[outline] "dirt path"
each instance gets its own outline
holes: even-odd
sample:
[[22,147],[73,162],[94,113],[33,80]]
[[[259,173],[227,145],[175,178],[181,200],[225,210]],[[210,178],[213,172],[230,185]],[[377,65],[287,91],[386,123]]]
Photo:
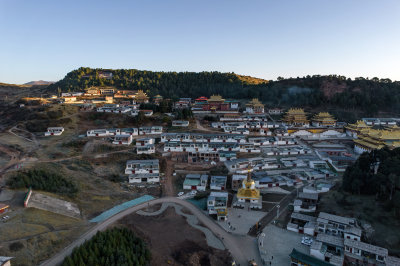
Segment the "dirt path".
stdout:
[[[10,160],[6,165],[1,168],[0,169],[0,182],[2,179],[2,175],[6,172],[12,167],[18,163],[19,161],[20,152],[15,150],[11,150],[11,149],[5,146],[1,146],[0,144],[0,151],[10,156]],[[1,186],[1,182],[0,184]]]
[[174,169],[174,165],[173,161],[167,159],[166,162],[165,178],[164,181],[164,188],[163,193],[164,191],[164,196],[168,196],[172,197],[175,196],[174,188],[173,183],[174,176],[173,175]]
[[51,266],[60,264],[64,259],[64,258],[70,254],[74,248],[79,246],[94,236],[98,231],[102,231],[120,219],[127,215],[135,212],[143,208],[157,204],[166,202],[170,202],[178,204],[188,209],[197,217],[200,223],[206,227],[221,240],[226,248],[230,251],[236,262],[242,265],[247,265],[249,259],[255,259],[259,264],[261,261],[257,246],[257,242],[254,238],[247,236],[238,236],[227,232],[208,216],[195,206],[189,202],[173,197],[164,197],[140,204],[125,210],[96,225],[76,240],[53,257],[40,265],[45,266]]
[[202,126],[199,120],[197,118],[196,120],[196,124],[197,130],[198,130],[214,133],[222,133],[221,131],[208,129]]
[[[14,126],[8,130],[9,133],[25,140],[31,142],[35,143],[37,149],[38,146],[39,148],[39,144],[37,140],[35,135],[32,133],[24,129],[18,128],[18,125],[17,125],[15,126]],[[31,136],[31,139],[27,138],[23,136],[19,135],[12,130],[20,131],[24,132]]]

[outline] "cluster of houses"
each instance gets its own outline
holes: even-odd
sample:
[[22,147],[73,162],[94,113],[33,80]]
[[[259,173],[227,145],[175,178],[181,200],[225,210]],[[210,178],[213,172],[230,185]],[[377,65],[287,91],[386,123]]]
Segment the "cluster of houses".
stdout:
[[[290,254],[292,265],[334,265],[338,266],[347,265],[400,265],[400,259],[395,257],[389,256],[387,249],[363,242],[363,229],[355,218],[344,217],[323,212],[320,212],[317,217],[303,214],[298,212],[293,212],[290,221],[287,226],[287,229],[296,232],[314,237],[314,239],[310,245],[310,252],[307,254],[294,250]],[[305,204],[313,207],[318,198],[311,195],[304,194],[300,196],[309,203]]]
[[[154,136],[159,136],[163,130],[162,126],[151,126],[147,127],[131,128],[127,128],[95,129],[91,129],[86,132],[87,137],[107,137],[112,138],[112,143],[118,145],[131,145],[133,141],[133,136],[147,136],[145,135]],[[145,137],[141,138],[136,138],[136,148],[137,154],[150,154],[155,153],[155,139],[151,137]]]
[[183,185],[183,189],[187,190],[206,191],[208,188],[212,190],[209,195],[207,199],[207,210],[210,215],[217,215],[217,220],[222,221],[226,220],[227,215],[228,201],[228,192],[225,192],[227,183],[227,176],[209,176],[205,174],[187,174],[184,180]]
[[232,175],[232,189],[236,191],[245,178],[248,171],[248,167],[252,167],[252,172],[251,177],[254,182],[255,188],[259,189],[262,192],[266,192],[271,188],[285,186],[295,186],[307,181],[308,182],[312,181],[313,183],[309,185],[308,191],[311,193],[316,193],[321,192],[319,188],[320,186],[325,188],[323,192],[327,192],[332,186],[331,178],[336,176],[336,174],[330,170],[326,162],[317,160],[313,155],[309,157],[287,157],[278,159],[265,157],[242,158],[224,162],[225,166]]
[[[263,153],[268,156],[271,155],[284,155],[307,154],[312,152],[306,147],[297,145],[297,140],[293,137],[249,137],[239,134],[212,134],[190,133],[163,133],[161,136],[161,142],[164,143],[164,152],[169,152],[173,153],[177,152],[182,153],[187,153],[188,159],[189,162],[210,161],[230,161],[237,158],[237,153]],[[277,147],[273,149],[272,147]]]

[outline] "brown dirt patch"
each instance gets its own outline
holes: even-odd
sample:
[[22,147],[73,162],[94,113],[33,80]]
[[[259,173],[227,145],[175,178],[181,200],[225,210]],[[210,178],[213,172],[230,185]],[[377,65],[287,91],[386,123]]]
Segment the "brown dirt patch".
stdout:
[[231,258],[228,251],[223,251],[212,248],[207,245],[204,234],[200,231],[192,227],[187,223],[185,218],[176,214],[174,208],[170,207],[161,214],[157,216],[152,216],[148,217],[135,214],[127,216],[120,220],[119,223],[126,226],[135,232],[139,236],[145,240],[151,250],[152,256],[151,265],[190,265],[194,266],[201,265],[213,265],[217,266],[224,265],[229,265]]

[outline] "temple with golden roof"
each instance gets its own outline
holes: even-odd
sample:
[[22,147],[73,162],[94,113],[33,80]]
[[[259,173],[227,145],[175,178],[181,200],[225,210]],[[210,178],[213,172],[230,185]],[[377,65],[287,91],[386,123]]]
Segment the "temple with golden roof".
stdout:
[[253,114],[260,114],[264,113],[264,106],[257,98],[253,98],[250,102],[246,104],[246,113]]
[[250,204],[248,205],[249,209],[255,209],[253,208],[261,209],[262,207],[262,202],[261,198],[260,191],[259,189],[256,189],[254,180],[252,180],[251,175],[252,170],[249,165],[247,178],[243,180],[242,185],[242,187],[238,189],[236,196],[237,202],[233,205],[236,207],[245,207],[246,203]]
[[383,130],[378,129],[366,128],[360,131],[358,135],[358,138],[353,140],[354,144],[354,151],[359,154],[365,152],[369,152],[376,149],[381,149],[385,147],[392,149],[400,147],[400,128],[396,126],[392,128]]
[[335,127],[336,125],[336,120],[332,115],[327,112],[321,112],[317,114],[312,118],[312,125],[318,127]]
[[138,90],[136,94],[135,95],[134,100],[135,98],[136,103],[147,103],[149,102],[149,98],[145,92],[142,91],[144,90]]
[[353,124],[348,124],[345,128],[347,136],[348,135],[354,138],[357,138],[358,134],[363,130],[366,129],[370,129],[371,127],[367,125],[364,121],[360,120],[357,121],[357,122]]
[[309,121],[306,116],[306,114],[302,108],[290,108],[287,112],[282,120],[289,126],[300,127],[306,126],[307,128],[309,125]]

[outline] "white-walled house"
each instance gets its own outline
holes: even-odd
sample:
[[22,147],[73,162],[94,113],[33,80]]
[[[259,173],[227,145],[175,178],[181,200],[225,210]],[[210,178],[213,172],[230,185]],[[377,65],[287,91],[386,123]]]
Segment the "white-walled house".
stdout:
[[153,138],[140,138],[136,140],[136,147],[138,147],[150,145],[154,145],[155,143],[155,139]]
[[128,176],[128,179],[129,183],[159,183],[160,181],[159,174],[132,174]]
[[207,200],[207,209],[210,215],[211,214],[217,214],[217,220],[220,221],[225,221],[227,216],[228,194],[227,192],[211,192]]
[[124,135],[126,134],[122,135],[122,134],[120,135],[116,135],[114,138],[113,142],[112,142],[113,144],[124,145],[129,145],[131,144],[133,140],[132,135]]
[[225,190],[226,188],[227,176],[211,176],[210,187],[210,189],[215,190]]
[[92,129],[87,131],[87,137],[105,137],[110,135],[109,131],[106,129]]
[[162,126],[149,126],[147,127],[139,127],[139,135],[153,135],[162,134],[163,129]]
[[159,173],[159,160],[157,159],[154,159],[150,160],[131,160],[127,161],[126,165],[125,174],[140,174],[155,173]]
[[155,146],[153,145],[148,145],[144,146],[141,146],[136,148],[137,154],[154,154],[155,152]]
[[48,129],[47,127],[47,132],[45,132],[44,136],[59,136],[64,132],[64,128],[62,127],[49,127]]
[[203,175],[197,174],[187,174],[184,181],[183,185],[183,189],[190,190],[192,190],[205,191],[208,183],[208,175],[201,174]]
[[160,181],[159,174],[159,162],[158,158],[153,160],[131,160],[127,161],[126,165],[125,174],[129,175],[128,177],[129,183],[157,183]]
[[137,136],[138,134],[138,128],[122,128],[120,131],[121,134],[130,135]]
[[189,125],[189,121],[185,120],[173,120],[172,122],[172,126],[175,127],[188,127]]

